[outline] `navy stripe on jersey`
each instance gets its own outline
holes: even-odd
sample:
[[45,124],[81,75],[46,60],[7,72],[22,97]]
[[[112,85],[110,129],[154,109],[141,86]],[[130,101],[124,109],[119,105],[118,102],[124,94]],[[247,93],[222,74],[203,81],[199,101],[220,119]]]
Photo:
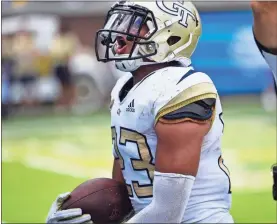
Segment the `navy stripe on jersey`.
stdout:
[[178,84],[183,80],[197,71],[193,70],[189,70],[179,81],[177,84]]

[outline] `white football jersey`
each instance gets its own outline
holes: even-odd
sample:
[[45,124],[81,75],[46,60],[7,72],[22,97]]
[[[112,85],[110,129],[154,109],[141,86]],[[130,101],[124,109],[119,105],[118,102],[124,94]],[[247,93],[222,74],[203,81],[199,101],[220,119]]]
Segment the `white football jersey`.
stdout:
[[132,88],[128,93],[124,99],[120,101],[119,94],[126,82],[133,77],[128,74],[119,79],[112,92],[111,97],[111,120],[114,156],[119,159],[132,204],[136,213],[148,205],[152,199],[152,194],[153,174],[155,167],[155,158],[157,143],[157,138],[154,128],[155,124],[160,117],[178,107],[178,105],[186,105],[201,99],[210,98],[217,98],[213,124],[209,132],[204,138],[198,172],[195,181],[185,213],[183,217],[183,222],[216,222],[222,220],[222,214],[228,213],[231,205],[231,194],[229,173],[223,162],[221,155],[221,137],[223,132],[224,124],[222,118],[222,110],[220,101],[215,87],[209,76],[204,73],[194,71],[192,67],[166,67],[150,74]]

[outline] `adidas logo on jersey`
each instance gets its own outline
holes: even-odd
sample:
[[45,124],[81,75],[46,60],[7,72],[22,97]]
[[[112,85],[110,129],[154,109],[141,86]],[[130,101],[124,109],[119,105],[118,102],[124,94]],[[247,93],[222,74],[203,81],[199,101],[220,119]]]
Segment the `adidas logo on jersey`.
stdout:
[[128,106],[128,108],[126,108],[126,112],[135,112],[134,103],[134,98]]

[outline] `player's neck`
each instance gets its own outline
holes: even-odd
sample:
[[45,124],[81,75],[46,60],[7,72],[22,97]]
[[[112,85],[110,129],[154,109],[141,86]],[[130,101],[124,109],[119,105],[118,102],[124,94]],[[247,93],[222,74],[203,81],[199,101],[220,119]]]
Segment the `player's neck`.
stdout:
[[133,78],[134,83],[132,84],[136,85],[139,82],[145,77],[151,73],[157,70],[168,66],[168,63],[164,63],[162,64],[157,64],[142,66],[136,70],[132,72]]

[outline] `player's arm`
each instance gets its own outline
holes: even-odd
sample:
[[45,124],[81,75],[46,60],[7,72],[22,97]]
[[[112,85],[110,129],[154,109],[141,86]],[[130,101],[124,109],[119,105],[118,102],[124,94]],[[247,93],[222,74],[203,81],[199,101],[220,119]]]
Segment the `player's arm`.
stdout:
[[253,30],[255,39],[258,46],[263,56],[271,68],[274,75],[276,84],[277,84],[277,40],[277,1],[251,1],[251,6],[253,10],[254,21]]
[[205,85],[197,87],[204,87],[204,89],[196,88],[198,92],[197,97],[193,97],[192,89],[180,94],[176,97],[172,99],[172,104],[163,107],[157,117],[157,122],[155,128],[158,140],[156,155],[155,168],[153,186],[153,200],[148,206],[127,222],[132,223],[148,223],[152,222],[161,223],[180,223],[185,211],[188,202],[199,164],[201,149],[204,137],[209,132],[213,120],[216,97],[216,93],[212,92],[205,94],[201,94],[201,91],[205,91]]
[[[76,223],[84,223],[89,224],[87,223],[92,223],[90,214],[83,214],[81,209],[79,208],[70,209],[64,210],[60,210],[61,206],[70,196],[70,192],[67,193],[64,193],[59,195],[53,203],[48,214],[46,221],[46,223]],[[125,181],[123,177],[120,165],[117,159],[114,159],[112,175],[112,178],[120,182],[125,183]]]
[[[73,209],[61,210],[60,209],[61,205],[70,197],[70,192],[66,193],[64,193],[59,195],[53,203],[48,214],[46,221],[46,223],[65,223],[69,222],[76,223],[92,223],[91,218],[89,214],[82,214],[82,210],[78,208]],[[123,177],[120,165],[117,159],[114,159],[112,175],[112,178],[122,183],[126,183]]]
[[113,146],[113,150],[112,148],[114,158],[112,174],[112,179],[116,180],[117,181],[125,184],[125,179],[124,179],[121,167],[119,156],[116,151],[119,151],[117,150],[116,149],[117,145],[113,142],[116,141],[117,137],[116,136],[116,132],[114,127],[112,127],[112,134]]
[[113,179],[124,184],[125,184],[125,182],[122,172],[119,162],[117,159],[114,159],[113,167],[112,176]]

